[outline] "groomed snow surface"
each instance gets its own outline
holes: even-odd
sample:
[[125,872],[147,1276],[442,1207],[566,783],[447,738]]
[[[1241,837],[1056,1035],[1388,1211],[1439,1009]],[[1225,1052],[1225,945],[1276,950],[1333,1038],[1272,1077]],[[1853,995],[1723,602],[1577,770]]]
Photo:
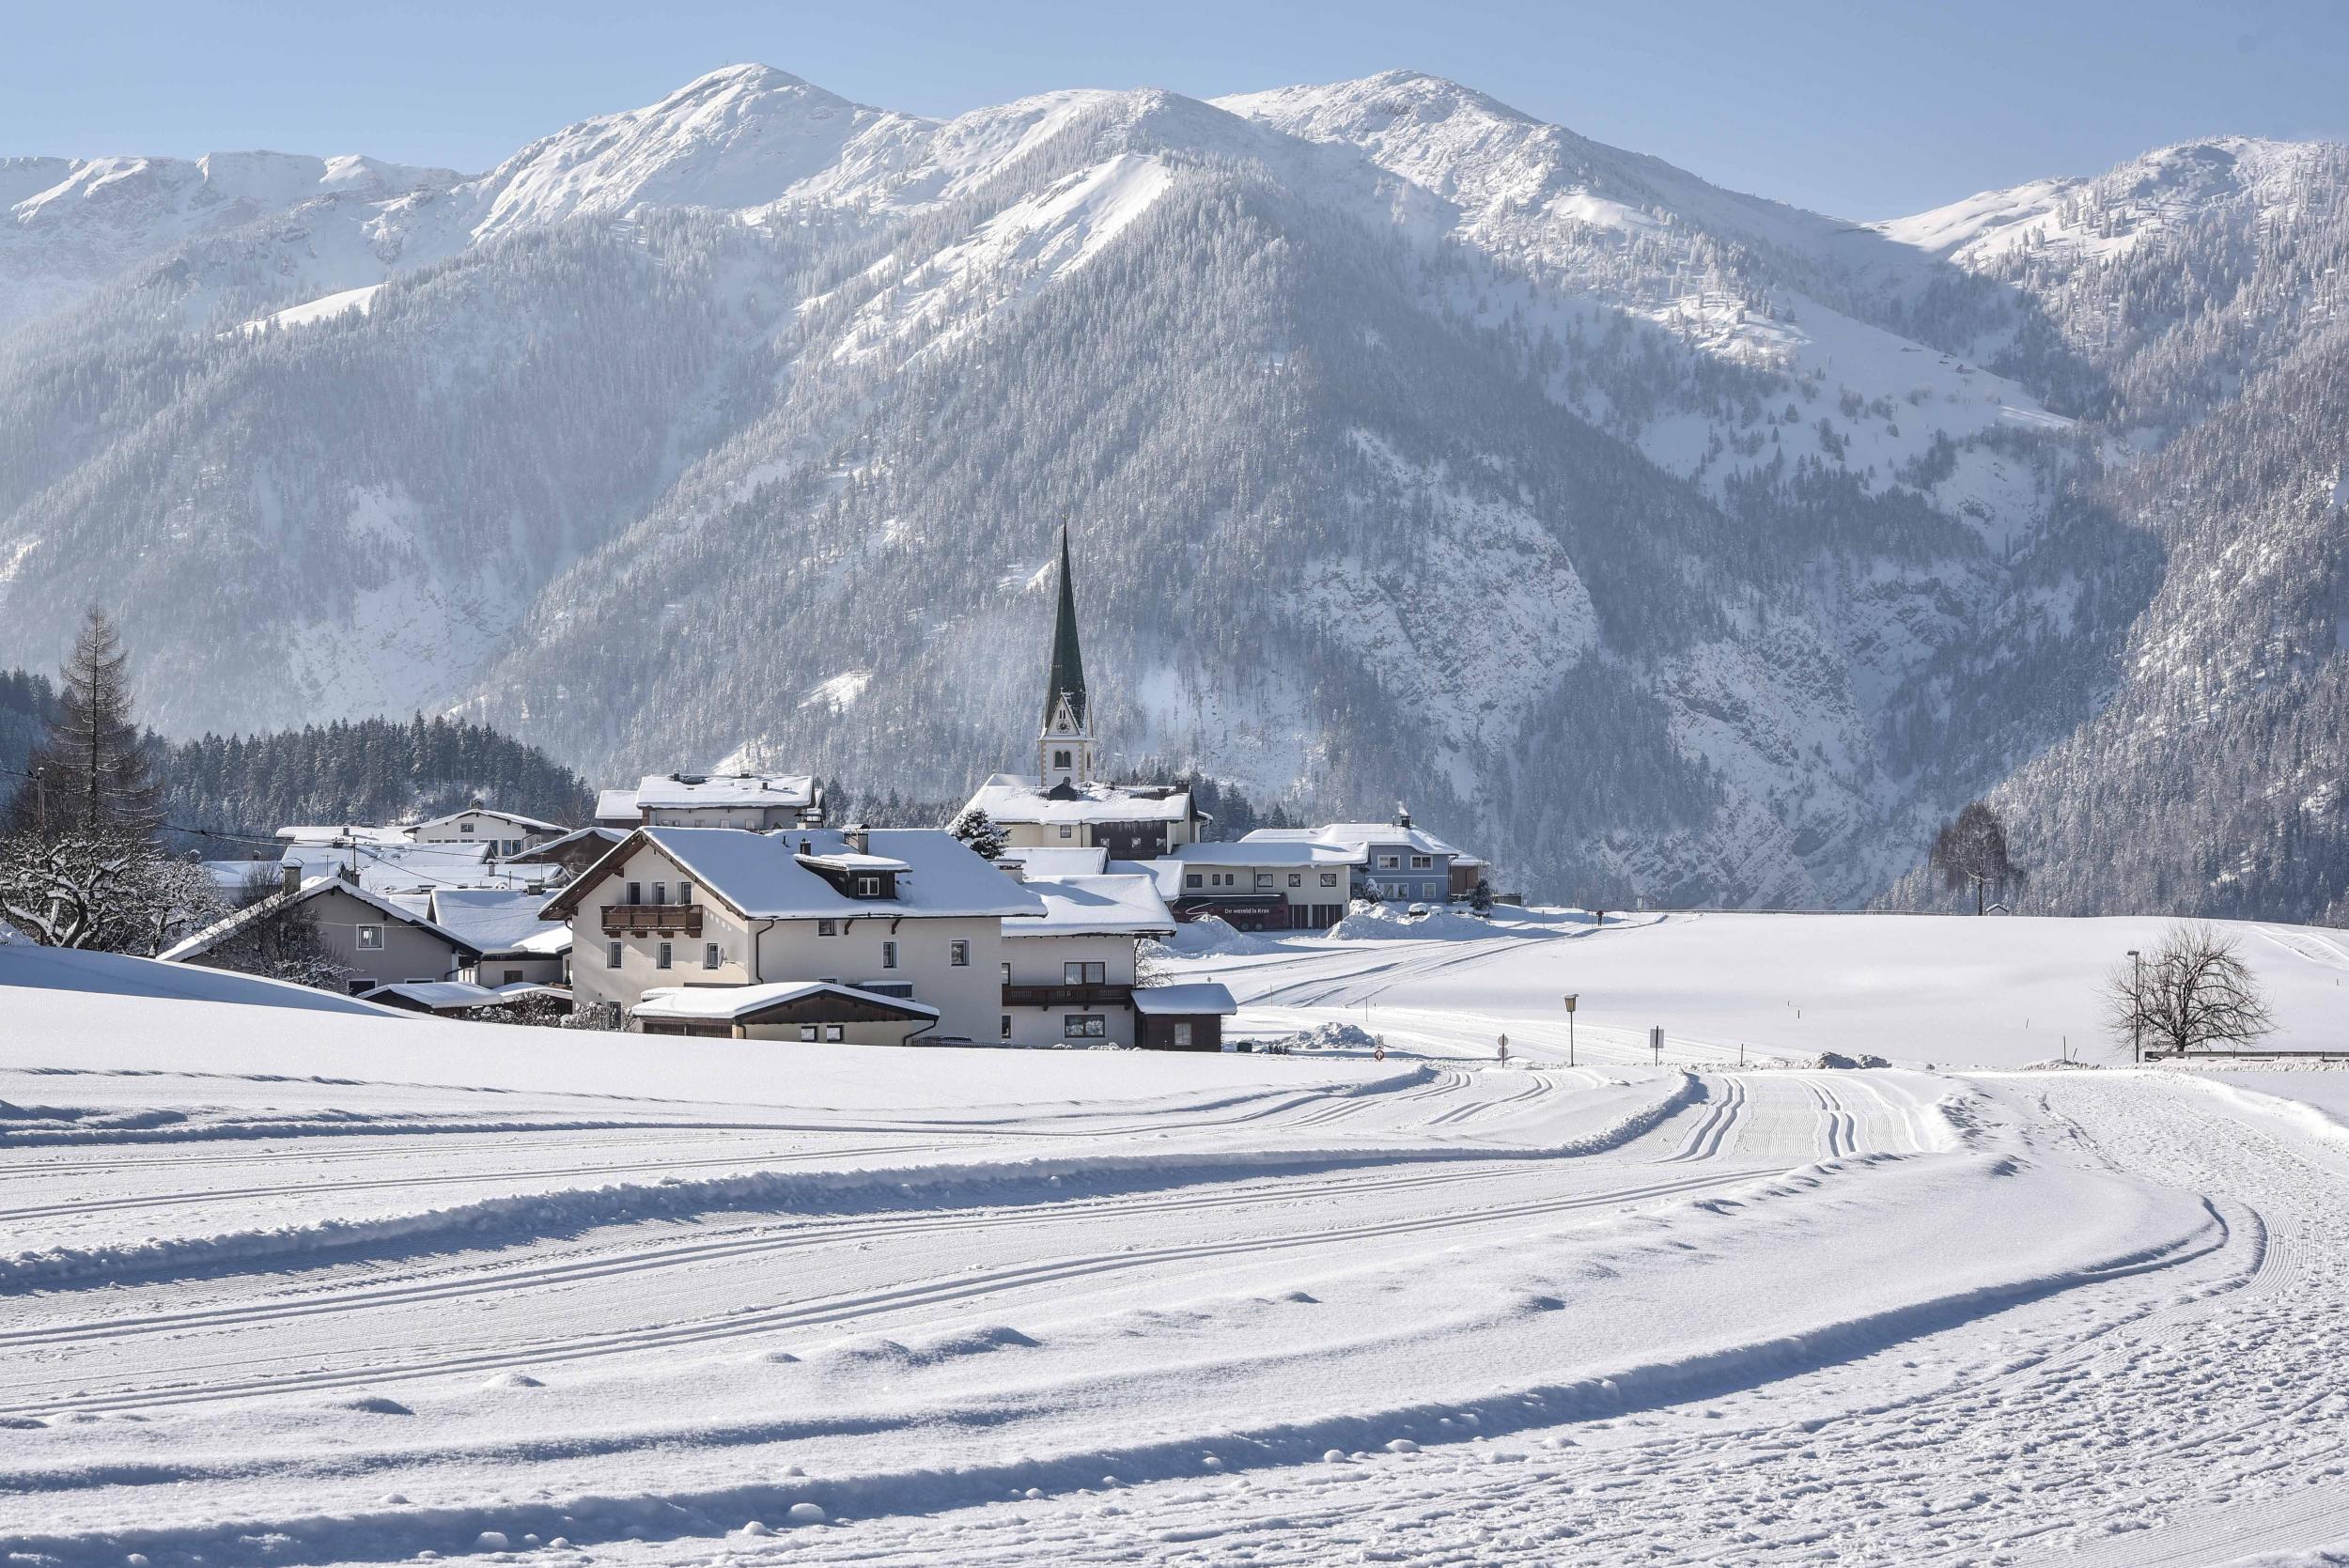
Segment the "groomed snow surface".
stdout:
[[[1349,937],[1177,939],[1169,979],[1224,983],[1243,1005],[1230,1033],[1292,1048],[1220,1056],[740,1044],[452,1023],[201,970],[0,945],[0,1548],[11,1562],[222,1566],[474,1557],[557,1562],[2203,1563],[2269,1553],[2298,1561],[2349,1536],[2349,1391],[2329,1373],[2349,1347],[2349,1073],[2130,1068],[2093,1028],[2095,977],[2159,922],[1506,912]],[[2349,948],[2321,930],[2243,928],[2293,1046],[2341,1045]],[[1890,1058],[1880,1070],[1819,1070],[1826,1051]],[[1579,996],[1569,1066],[1563,992]]]

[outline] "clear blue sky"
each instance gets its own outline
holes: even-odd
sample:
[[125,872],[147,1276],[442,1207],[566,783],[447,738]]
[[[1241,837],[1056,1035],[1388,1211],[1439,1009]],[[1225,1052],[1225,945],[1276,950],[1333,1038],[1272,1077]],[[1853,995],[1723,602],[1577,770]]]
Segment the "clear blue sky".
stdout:
[[1410,67],[1455,78],[1592,137],[1658,155],[1721,183],[1859,219],[1887,216],[2045,174],[2090,173],[2153,146],[2219,132],[2349,139],[2349,4],[2141,0],[1666,0],[1657,4],[1463,0],[1442,5],[1201,0],[1153,5],[832,0],[825,4],[201,4],[121,0],[104,7],[13,7],[0,37],[0,154],[193,153],[256,147],[486,169],[523,142],[587,115],[643,104],[719,64],[759,60],[864,102],[941,116],[1060,85],[1159,85],[1199,96]]

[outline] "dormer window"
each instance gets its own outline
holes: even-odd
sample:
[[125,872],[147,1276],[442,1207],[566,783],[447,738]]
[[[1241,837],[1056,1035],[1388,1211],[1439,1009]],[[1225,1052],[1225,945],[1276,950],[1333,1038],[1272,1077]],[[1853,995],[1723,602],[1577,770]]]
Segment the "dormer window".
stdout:
[[881,880],[878,876],[868,875],[859,875],[856,879],[857,897],[865,898],[879,898],[881,894]]

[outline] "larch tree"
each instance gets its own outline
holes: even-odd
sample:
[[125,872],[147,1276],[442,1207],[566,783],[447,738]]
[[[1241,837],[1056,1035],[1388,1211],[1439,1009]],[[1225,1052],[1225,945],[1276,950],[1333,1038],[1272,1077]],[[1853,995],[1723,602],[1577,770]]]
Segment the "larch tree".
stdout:
[[101,609],[90,608],[62,673],[57,711],[47,735],[27,762],[28,778],[12,800],[8,834],[47,841],[66,835],[147,838],[160,823],[161,786],[151,771],[133,714],[127,655],[115,626]]

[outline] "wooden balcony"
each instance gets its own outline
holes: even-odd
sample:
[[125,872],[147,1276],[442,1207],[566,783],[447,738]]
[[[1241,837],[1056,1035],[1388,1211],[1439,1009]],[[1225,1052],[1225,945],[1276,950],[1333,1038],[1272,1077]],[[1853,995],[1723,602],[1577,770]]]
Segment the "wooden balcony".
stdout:
[[600,906],[601,928],[606,936],[660,934],[699,937],[703,932],[704,909],[699,904],[619,904]]
[[1130,1005],[1133,987],[1128,985],[1113,984],[1093,985],[1029,985],[1008,984],[1003,987],[1003,1005],[1017,1007],[1089,1007]]

